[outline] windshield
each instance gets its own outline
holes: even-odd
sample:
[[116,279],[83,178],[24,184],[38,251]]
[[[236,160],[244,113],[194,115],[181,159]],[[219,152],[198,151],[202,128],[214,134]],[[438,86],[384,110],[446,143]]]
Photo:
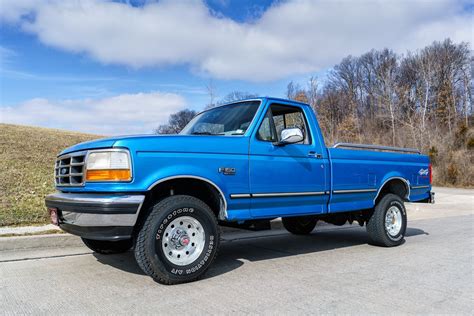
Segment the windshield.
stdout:
[[248,128],[260,104],[260,101],[246,101],[218,107],[201,113],[192,119],[181,132],[180,134],[189,135],[224,135],[228,136],[237,135],[243,135]]

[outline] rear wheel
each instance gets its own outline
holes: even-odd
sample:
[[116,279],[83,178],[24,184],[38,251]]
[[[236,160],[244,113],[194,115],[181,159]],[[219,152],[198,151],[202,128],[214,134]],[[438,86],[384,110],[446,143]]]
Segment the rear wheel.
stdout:
[[367,223],[366,228],[372,243],[381,246],[390,247],[399,245],[403,243],[407,224],[407,218],[406,211],[403,200],[398,196],[394,194],[387,194],[379,201],[375,207],[372,215]]
[[317,222],[317,218],[313,216],[299,216],[297,217],[288,217],[282,218],[282,223],[286,230],[293,234],[300,235],[305,235],[311,233],[315,227]]
[[109,254],[122,253],[127,251],[131,248],[133,244],[132,239],[113,241],[97,240],[82,238],[82,240],[86,246],[95,252],[102,254]]
[[135,247],[135,257],[142,270],[156,281],[163,284],[175,284],[193,281],[201,277],[209,267],[216,255],[219,243],[219,230],[216,217],[210,208],[202,201],[194,197],[182,195],[177,195],[163,199],[154,206],[138,235]]

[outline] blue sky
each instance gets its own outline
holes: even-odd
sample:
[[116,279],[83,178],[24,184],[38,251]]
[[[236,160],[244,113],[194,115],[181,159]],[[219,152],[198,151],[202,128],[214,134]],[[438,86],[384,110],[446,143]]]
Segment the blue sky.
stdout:
[[349,54],[357,55],[374,48],[390,47],[399,53],[420,48],[434,41],[450,37],[456,42],[465,41],[472,42],[472,5],[465,1],[329,1],[315,0],[275,1],[225,0],[193,1],[118,1],[0,0],[0,59],[0,122],[50,127],[104,134],[121,134],[150,132],[156,126],[166,121],[169,114],[184,108],[202,109],[209,99],[206,87],[211,81],[218,98],[234,90],[283,97],[288,82],[292,80],[304,85],[311,75],[322,79],[329,68]]

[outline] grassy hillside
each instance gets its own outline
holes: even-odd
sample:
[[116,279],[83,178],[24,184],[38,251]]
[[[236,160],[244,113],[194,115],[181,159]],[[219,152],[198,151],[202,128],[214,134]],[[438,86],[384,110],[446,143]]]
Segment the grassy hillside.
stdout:
[[44,204],[45,195],[54,192],[53,171],[56,155],[63,149],[77,143],[101,137],[96,135],[76,133],[62,130],[4,124],[0,124],[0,226],[10,225],[40,223],[47,223],[49,219]]

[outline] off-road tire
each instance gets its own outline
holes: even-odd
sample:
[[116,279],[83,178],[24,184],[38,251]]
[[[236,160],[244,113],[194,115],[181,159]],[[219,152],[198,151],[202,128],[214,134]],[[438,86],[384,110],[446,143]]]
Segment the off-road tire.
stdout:
[[[134,251],[136,260],[141,269],[158,283],[169,285],[190,282],[194,281],[202,277],[215,258],[218,250],[220,238],[220,231],[216,217],[208,205],[195,197],[183,195],[176,195],[165,198],[153,206],[143,226],[139,232],[137,237]],[[194,261],[187,265],[176,265],[166,258],[162,248],[162,242],[167,227],[176,219],[183,216],[190,217],[198,220],[204,230],[204,244],[202,252]]]
[[318,221],[316,217],[312,216],[299,216],[297,217],[286,217],[282,218],[283,225],[287,231],[293,234],[300,235],[306,235],[311,233],[314,229]]
[[[407,225],[407,218],[406,211],[403,200],[397,195],[390,193],[381,198],[375,207],[373,212],[366,225],[366,229],[372,244],[380,246],[389,247],[397,246],[403,243]],[[401,212],[402,221],[400,230],[398,234],[394,236],[390,235],[385,224],[386,214],[391,207],[397,207]]]
[[132,239],[127,239],[115,241],[97,240],[81,238],[85,245],[89,248],[95,252],[102,254],[113,254],[122,253],[128,251],[133,245]]

